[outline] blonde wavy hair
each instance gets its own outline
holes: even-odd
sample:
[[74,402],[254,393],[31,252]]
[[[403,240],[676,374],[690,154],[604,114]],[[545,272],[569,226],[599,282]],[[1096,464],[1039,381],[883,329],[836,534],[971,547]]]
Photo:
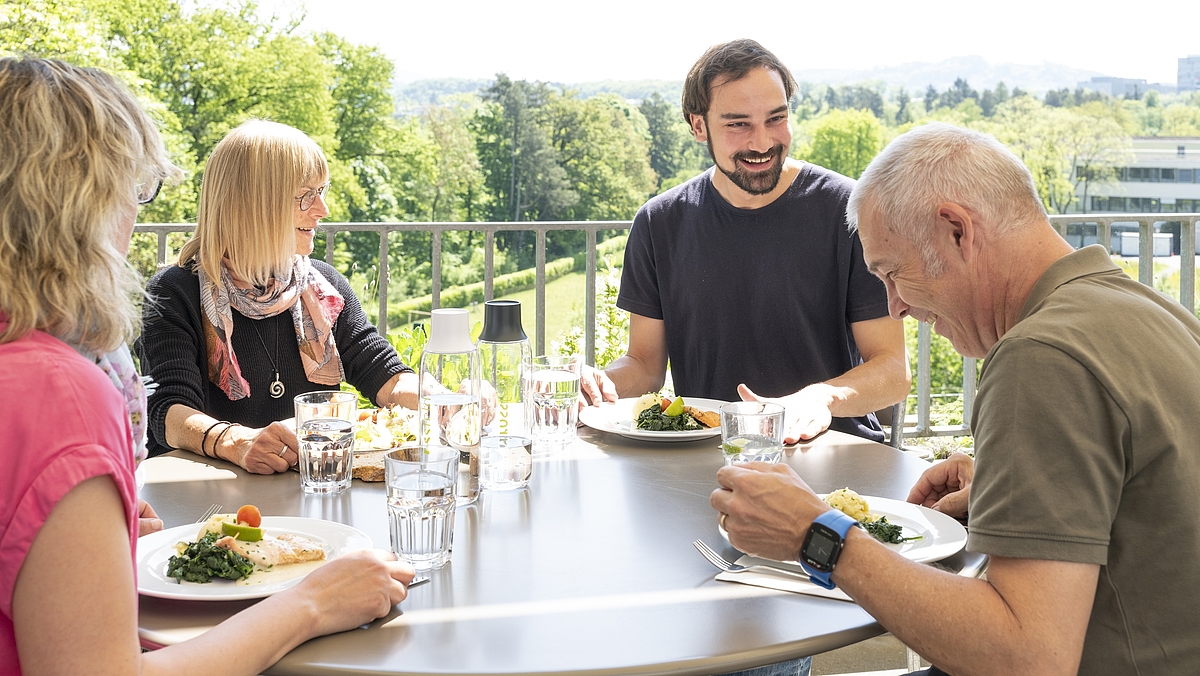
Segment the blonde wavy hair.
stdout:
[[178,265],[186,268],[193,260],[213,281],[221,279],[221,260],[226,257],[230,270],[240,278],[261,287],[276,274],[290,269],[296,248],[293,216],[296,194],[302,186],[315,179],[324,182],[328,176],[328,165],[321,149],[303,132],[288,125],[253,119],[235,128],[218,143],[209,157],[203,176],[195,232],[181,250]]
[[128,241],[121,241],[135,205],[135,186],[140,182],[179,175],[179,171],[168,159],[154,124],[124,85],[100,70],[73,66],[59,61],[25,57],[0,58],[0,308],[8,317],[9,325],[0,335],[0,344],[13,341],[39,329],[96,355],[114,350],[133,335],[141,320],[133,301],[141,294],[141,280],[124,258]]

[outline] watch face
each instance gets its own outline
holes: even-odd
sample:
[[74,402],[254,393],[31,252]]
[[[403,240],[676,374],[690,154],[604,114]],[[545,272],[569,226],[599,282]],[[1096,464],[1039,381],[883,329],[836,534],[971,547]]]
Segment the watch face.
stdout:
[[830,572],[839,555],[843,542],[842,538],[832,529],[822,524],[813,523],[806,538],[801,550],[801,557],[804,562],[821,572]]

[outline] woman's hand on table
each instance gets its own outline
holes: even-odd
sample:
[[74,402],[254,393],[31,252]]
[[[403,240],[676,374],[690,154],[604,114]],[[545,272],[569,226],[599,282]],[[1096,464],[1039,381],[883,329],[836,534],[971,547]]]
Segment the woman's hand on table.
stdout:
[[298,461],[298,440],[294,430],[280,422],[274,422],[266,427],[259,429],[236,425],[222,438],[222,447],[219,452],[220,456],[237,464],[251,473],[266,474],[285,472]]
[[384,616],[407,597],[407,586],[414,578],[415,572],[411,565],[398,561],[392,552],[381,550],[360,550],[343,555],[311,573],[293,590],[312,605],[317,622],[314,635],[321,635],[350,629]]
[[970,486],[973,480],[973,458],[964,453],[957,452],[952,454],[943,462],[935,464],[925,471],[909,493],[908,502],[925,506],[959,519],[967,517]]

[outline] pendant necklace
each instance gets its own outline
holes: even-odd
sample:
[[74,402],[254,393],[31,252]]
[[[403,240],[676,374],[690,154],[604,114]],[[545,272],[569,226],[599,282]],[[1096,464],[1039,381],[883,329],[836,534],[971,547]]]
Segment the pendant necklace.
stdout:
[[[277,399],[283,396],[285,392],[285,387],[280,380],[280,375],[272,356],[261,336],[257,326],[257,320],[253,320],[252,325],[257,335],[271,365],[275,375],[274,381],[270,384],[269,391],[271,398]],[[276,350],[278,351],[279,332],[276,330]]]

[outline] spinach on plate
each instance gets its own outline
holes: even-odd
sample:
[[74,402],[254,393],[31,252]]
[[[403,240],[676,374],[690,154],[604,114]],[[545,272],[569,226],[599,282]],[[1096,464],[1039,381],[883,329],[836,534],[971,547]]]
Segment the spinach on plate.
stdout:
[[201,537],[198,541],[190,543],[177,555],[168,560],[167,575],[178,580],[199,583],[208,583],[214,577],[235,580],[245,578],[254,571],[256,565],[238,553],[213,545],[222,535],[211,532]]

